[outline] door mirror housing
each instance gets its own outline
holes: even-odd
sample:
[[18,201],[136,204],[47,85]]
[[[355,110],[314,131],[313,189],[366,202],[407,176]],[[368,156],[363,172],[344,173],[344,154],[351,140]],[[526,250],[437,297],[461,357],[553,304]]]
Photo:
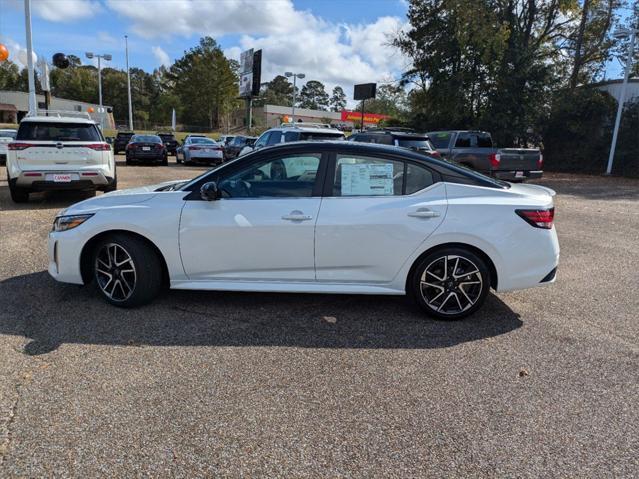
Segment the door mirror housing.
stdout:
[[220,199],[220,193],[216,182],[207,182],[201,186],[200,191],[200,195],[203,200],[208,201],[214,201]]

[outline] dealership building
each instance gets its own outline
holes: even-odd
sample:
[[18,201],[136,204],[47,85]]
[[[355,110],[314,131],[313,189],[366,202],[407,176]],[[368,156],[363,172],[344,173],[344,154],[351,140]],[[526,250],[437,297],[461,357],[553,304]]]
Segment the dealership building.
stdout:
[[[295,121],[312,122],[316,123],[345,124],[352,127],[356,123],[361,121],[361,111],[344,110],[339,112],[316,110],[300,108],[295,108]],[[266,105],[263,107],[256,107],[253,112],[258,124],[263,123],[267,128],[279,126],[282,122],[292,121],[293,107],[270,105]],[[378,124],[381,120],[390,117],[383,115],[365,113],[364,118],[364,124],[372,126]]]
[[[4,91],[0,90],[0,123],[11,124],[17,123],[27,114],[29,107],[28,93],[17,91]],[[78,101],[52,97],[50,108],[52,110],[86,112],[97,122],[101,121],[98,113],[99,105],[95,104]],[[104,124],[104,128],[114,128],[115,124],[112,113],[105,113]],[[36,95],[39,110],[45,110],[45,100],[44,95]],[[102,105],[106,112],[112,109],[108,106]]]

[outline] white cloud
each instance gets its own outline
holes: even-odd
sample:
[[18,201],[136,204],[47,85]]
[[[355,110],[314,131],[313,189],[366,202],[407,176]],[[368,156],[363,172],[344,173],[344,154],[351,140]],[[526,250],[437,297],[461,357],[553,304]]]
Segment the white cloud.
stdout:
[[72,22],[81,19],[92,17],[103,10],[101,4],[96,0],[34,0],[32,4],[33,13],[47,20],[54,22]]
[[152,46],[152,52],[159,64],[168,67],[171,65],[171,61],[169,56],[162,48],[158,46],[154,46],[153,48]]
[[[352,85],[362,82],[377,82],[398,77],[408,63],[405,57],[390,44],[391,37],[407,26],[404,20],[393,16],[380,17],[373,23],[340,25],[329,22],[306,11],[296,10],[291,0],[270,0],[266,1],[246,0],[205,1],[199,0],[127,0],[104,0],[110,8],[132,21],[132,31],[146,38],[170,38],[173,34],[188,37],[208,35],[217,38],[232,34],[242,35],[238,43],[227,48],[225,54],[230,58],[239,59],[239,53],[247,48],[263,49],[262,81],[268,81],[277,75],[290,70],[306,73],[306,80],[315,79],[324,83],[329,91],[336,85],[341,85],[350,98],[352,94]],[[154,46],[153,53],[160,63],[165,64],[165,57]]]
[[175,34],[189,36],[195,33],[206,34],[216,37],[228,34],[249,33],[258,34],[283,33],[292,31],[314,19],[313,15],[295,10],[291,0],[276,0],[264,1],[244,0],[207,1],[195,0],[160,0],[134,1],[106,0],[107,5],[116,12],[133,21],[133,31],[146,38],[165,37]]
[[[21,69],[26,68],[27,58],[27,52],[26,47],[15,41],[11,38],[0,35],[0,43],[3,43],[7,48],[9,52],[9,56],[8,60],[14,63]],[[34,64],[35,65],[37,61],[37,56],[35,52],[33,52],[33,56]]]

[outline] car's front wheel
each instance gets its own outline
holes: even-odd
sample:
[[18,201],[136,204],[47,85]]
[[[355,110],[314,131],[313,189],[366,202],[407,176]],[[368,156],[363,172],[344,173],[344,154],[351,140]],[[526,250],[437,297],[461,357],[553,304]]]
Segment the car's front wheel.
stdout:
[[422,309],[429,315],[439,319],[450,320],[460,319],[473,313],[479,309],[485,300],[490,288],[490,273],[488,267],[483,259],[472,251],[461,248],[450,247],[437,250],[429,254],[419,262],[413,272],[408,288],[408,292]]
[[94,280],[101,295],[111,304],[122,307],[136,307],[147,303],[156,297],[162,286],[162,269],[160,261],[155,251],[142,240],[132,235],[118,233],[106,237],[100,241],[94,251],[93,260],[93,268]]

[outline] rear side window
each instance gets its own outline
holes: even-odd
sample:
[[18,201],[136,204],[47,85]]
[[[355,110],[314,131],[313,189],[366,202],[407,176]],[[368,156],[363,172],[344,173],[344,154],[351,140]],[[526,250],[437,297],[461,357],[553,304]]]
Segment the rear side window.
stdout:
[[398,137],[398,146],[406,148],[421,149],[432,149],[430,143],[427,138],[403,137]]
[[323,140],[337,140],[344,139],[343,133],[329,133],[302,132],[300,135],[300,141]]
[[284,134],[284,141],[287,142],[292,142],[297,141],[299,137],[299,133],[294,131],[289,131]]
[[408,162],[406,171],[405,188],[405,194],[409,195],[425,188],[433,184],[433,176],[431,171],[425,168],[409,163]]
[[99,142],[103,141],[102,137],[96,125],[80,123],[62,123],[48,122],[44,123],[32,122],[22,122],[18,131],[17,140],[26,141],[53,141],[57,142],[68,141],[95,141]]

